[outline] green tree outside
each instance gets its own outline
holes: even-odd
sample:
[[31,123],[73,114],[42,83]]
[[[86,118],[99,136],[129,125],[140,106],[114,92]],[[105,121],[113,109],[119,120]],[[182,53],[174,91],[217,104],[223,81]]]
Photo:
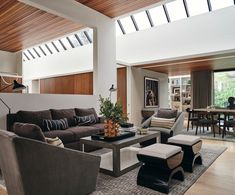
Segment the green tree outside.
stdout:
[[232,96],[235,97],[235,71],[231,71],[227,72],[218,72],[214,73],[214,102],[215,106],[224,107],[225,107],[227,103],[228,97]]

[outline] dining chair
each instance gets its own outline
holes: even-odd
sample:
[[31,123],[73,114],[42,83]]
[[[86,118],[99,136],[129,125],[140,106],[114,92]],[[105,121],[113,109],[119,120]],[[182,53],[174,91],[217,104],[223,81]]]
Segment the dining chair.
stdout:
[[198,120],[196,122],[196,130],[195,135],[197,135],[199,126],[200,128],[203,127],[203,134],[204,132],[204,128],[206,125],[208,131],[210,126],[211,127],[211,131],[213,132],[215,138],[215,126],[218,122],[218,120],[215,116],[216,114],[217,116],[217,114],[205,112],[199,111],[201,112],[197,112],[198,118]]
[[198,121],[197,111],[196,113],[193,109],[187,108],[186,111],[188,114],[188,120],[187,127],[187,131],[189,131],[190,122],[191,122],[191,126],[193,130],[193,126],[196,122],[197,121]]

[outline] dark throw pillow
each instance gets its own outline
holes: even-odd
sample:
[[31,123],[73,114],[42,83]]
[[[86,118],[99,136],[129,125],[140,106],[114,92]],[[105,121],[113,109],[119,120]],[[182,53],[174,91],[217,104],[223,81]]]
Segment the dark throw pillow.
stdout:
[[92,115],[82,116],[76,116],[74,117],[75,123],[79,126],[89,125],[94,124],[97,122],[95,117],[94,114],[90,114]]
[[42,124],[43,128],[44,131],[59,130],[64,130],[69,128],[68,122],[67,118],[63,118],[65,119],[54,120],[50,120],[44,119]]
[[13,126],[13,130],[16,135],[32,139],[40,141],[46,142],[44,135],[41,129],[38,125],[27,123],[21,123],[15,122]]
[[81,108],[75,108],[76,115],[79,116],[86,116],[94,114],[92,115],[94,115],[97,122],[99,121],[98,115],[97,114],[94,108],[89,108],[85,109]]
[[165,109],[159,109],[157,112],[157,117],[162,118],[168,118],[166,119],[176,118],[177,116],[177,110]]

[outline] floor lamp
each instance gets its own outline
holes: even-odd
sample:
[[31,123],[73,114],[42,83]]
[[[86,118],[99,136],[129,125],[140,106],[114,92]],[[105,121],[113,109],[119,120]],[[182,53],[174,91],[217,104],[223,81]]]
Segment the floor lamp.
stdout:
[[[13,86],[12,89],[13,93],[14,92],[20,91],[26,88],[25,86],[19,83],[15,80],[14,79],[13,83],[10,84],[6,86],[1,89],[0,88],[0,92],[6,89],[11,86]],[[7,107],[9,114],[11,113],[11,108],[6,104],[4,100],[0,97],[0,101]]]

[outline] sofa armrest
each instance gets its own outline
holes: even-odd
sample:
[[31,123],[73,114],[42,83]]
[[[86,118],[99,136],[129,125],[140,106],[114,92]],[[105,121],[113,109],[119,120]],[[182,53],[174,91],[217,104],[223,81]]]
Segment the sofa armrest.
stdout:
[[28,173],[26,174],[22,174],[22,181],[28,193],[26,194],[32,194],[36,195],[43,194],[51,194],[62,195],[67,194],[71,195],[80,194],[87,194],[95,190],[97,177],[99,169],[100,163],[100,157],[65,148],[61,148],[54,146],[41,142],[19,137],[14,140],[16,149],[16,153],[18,157],[19,168],[22,173]]
[[174,135],[178,132],[183,130],[184,118],[184,114],[185,113],[181,112],[176,121],[171,129],[173,131],[173,135]]
[[105,117],[101,116],[98,117],[99,121],[97,122],[101,123],[104,123],[105,119]]
[[151,120],[154,115],[154,114],[146,120],[141,124],[141,128],[147,127],[151,126],[150,125]]

